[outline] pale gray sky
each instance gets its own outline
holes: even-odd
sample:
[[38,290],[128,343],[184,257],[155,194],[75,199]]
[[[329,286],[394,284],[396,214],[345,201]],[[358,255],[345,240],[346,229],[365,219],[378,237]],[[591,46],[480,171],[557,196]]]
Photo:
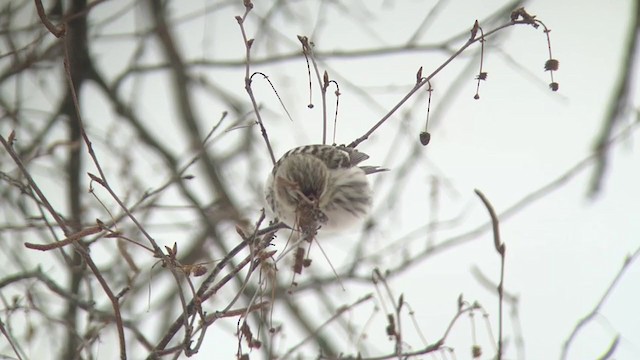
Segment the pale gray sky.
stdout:
[[[397,192],[398,202],[382,217],[364,252],[370,254],[385,249],[407,234],[412,234],[429,220],[431,180],[435,175],[443,182],[439,202],[439,219],[459,217],[458,222],[432,235],[436,243],[471,230],[488,221],[486,210],[472,191],[480,188],[499,213],[559,176],[590,154],[615,82],[630,16],[631,2],[562,1],[530,1],[525,8],[550,27],[553,55],[561,64],[555,75],[561,89],[555,94],[546,88],[549,78],[543,70],[548,48],[542,30],[520,25],[502,30],[499,49],[488,37],[484,65],[489,80],[481,84],[479,101],[473,99],[479,47],[474,45],[433,80],[431,139],[402,188],[389,188],[389,180],[376,187],[376,214],[384,213],[388,193]],[[629,254],[640,246],[640,174],[638,147],[632,134],[626,142],[614,146],[602,193],[591,201],[586,195],[593,167],[589,166],[565,185],[501,223],[501,234],[507,248],[505,290],[519,297],[519,314],[527,359],[558,358],[563,344],[577,322],[596,305]],[[288,5],[289,13],[271,18],[271,32],[256,34],[255,14],[265,15],[271,3],[258,1],[246,27],[258,59],[266,53],[289,53],[298,48],[296,35],[312,36],[318,53],[402,45],[413,33],[435,1],[361,1],[362,13],[341,12],[339,7],[300,1]],[[497,299],[476,281],[470,269],[477,267],[492,280],[498,280],[499,264],[489,232],[479,238],[426,259],[390,281],[394,292],[410,303],[420,328],[430,342],[439,338],[455,313],[458,294],[484,305],[497,337]],[[423,51],[371,57],[336,58],[320,64],[340,83],[341,93],[337,143],[348,143],[366,131],[412,87],[418,67],[427,75],[447,58],[445,53]],[[318,89],[314,84],[315,110],[307,110],[308,82],[302,57],[278,63],[253,66],[271,78],[294,121],[289,121],[269,86],[262,81],[253,82],[277,157],[294,146],[320,142],[321,117]],[[578,334],[567,359],[587,359],[599,356],[618,333],[623,338],[615,354],[617,359],[640,359],[640,265],[632,263],[594,321]],[[189,20],[177,28],[182,48],[190,59],[239,59],[245,54],[235,16],[243,13],[240,5]],[[388,166],[391,172],[375,176],[393,178],[424,126],[425,94],[411,100],[358,149],[370,154],[367,164]],[[174,106],[165,76],[148,76],[143,82],[123,84],[139,100],[141,113],[153,132],[160,135],[176,153],[188,153],[189,147],[174,119]],[[417,43],[432,44],[469,30],[476,19],[481,19],[504,2],[451,0],[443,2],[438,16]],[[226,175],[239,177],[239,198],[255,219],[260,208],[249,185],[256,185],[271,170],[268,154],[257,168],[241,164]],[[92,48],[106,74],[116,74],[126,67],[132,47],[115,35]],[[192,359],[232,358],[237,347],[232,334],[234,319],[207,333],[211,341]],[[83,94],[92,106],[84,108],[87,124],[94,134],[106,133],[118,125],[108,104],[89,89]],[[359,236],[357,228],[350,233],[318,236],[335,268],[350,261]],[[213,71],[203,66],[202,73],[246,101],[242,69]],[[369,341],[375,345],[369,356],[390,353],[393,343],[383,334],[385,316],[379,312],[367,331]],[[469,324],[466,319],[457,323],[446,345],[455,349],[457,359],[470,359]],[[194,93],[200,116],[208,121],[200,129],[209,129],[226,109],[202,92]],[[126,33],[146,27],[141,6],[101,31],[111,34]],[[348,304],[375,289],[372,285],[346,283],[346,293],[337,288],[330,295],[340,304]],[[506,358],[517,358],[508,306],[505,311]],[[351,312],[347,317],[356,329],[366,324],[374,303]],[[228,132],[214,144],[217,151],[233,147],[244,129]],[[413,350],[423,347],[408,318],[403,320],[405,339]],[[455,96],[448,92],[454,78],[471,59],[473,65]],[[420,231],[418,236],[409,236],[408,253],[423,250],[428,234]],[[177,12],[189,14],[215,1],[194,1],[175,6]],[[313,249],[314,273],[331,274],[319,249]],[[100,5],[105,10],[91,12],[95,19],[126,4],[119,0]],[[483,324],[477,330],[486,358],[492,354]],[[386,258],[377,265],[382,269],[399,265],[402,253],[391,247],[399,256]],[[295,343],[295,329],[284,328],[283,350]],[[141,158],[141,175],[154,170],[154,159]],[[156,50],[143,55],[150,64],[158,62]],[[282,265],[282,283],[291,280],[288,265]],[[149,187],[159,186],[166,178],[147,178]],[[166,246],[173,244],[175,234],[159,236]],[[96,141],[98,153],[108,157],[108,148]],[[312,309],[311,299],[301,297],[295,300]],[[356,351],[350,341],[345,340],[345,352]],[[133,135],[111,139],[125,144]],[[632,107],[638,108],[636,83]],[[105,166],[116,176],[117,165]],[[465,43],[461,38],[452,49]],[[205,186],[194,181],[194,189]],[[368,258],[367,269],[375,262]]]

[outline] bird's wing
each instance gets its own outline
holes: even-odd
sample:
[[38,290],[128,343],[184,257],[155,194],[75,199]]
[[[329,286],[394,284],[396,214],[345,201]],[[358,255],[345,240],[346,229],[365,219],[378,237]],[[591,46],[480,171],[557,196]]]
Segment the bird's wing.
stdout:
[[367,175],[380,172],[389,171],[389,169],[380,167],[381,166],[360,166],[360,167],[365,173]]

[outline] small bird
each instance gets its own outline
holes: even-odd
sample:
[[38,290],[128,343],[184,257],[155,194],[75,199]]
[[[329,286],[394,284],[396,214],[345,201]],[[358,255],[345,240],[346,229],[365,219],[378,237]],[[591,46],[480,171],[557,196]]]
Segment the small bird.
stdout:
[[266,183],[265,192],[266,201],[272,212],[285,224],[304,233],[313,234],[320,228],[333,231],[343,229],[367,215],[372,205],[372,193],[366,175],[388,170],[377,166],[356,166],[361,162],[369,158],[369,156],[350,147],[318,144],[297,147],[286,152],[276,163]]

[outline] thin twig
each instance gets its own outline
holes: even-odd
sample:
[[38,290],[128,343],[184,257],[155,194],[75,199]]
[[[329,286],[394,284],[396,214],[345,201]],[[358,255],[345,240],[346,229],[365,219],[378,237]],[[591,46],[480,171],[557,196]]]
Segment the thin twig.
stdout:
[[42,23],[47,29],[51,33],[58,38],[60,38],[66,34],[66,28],[63,22],[59,27],[55,25],[49,20],[47,16],[41,0],[35,0],[35,2],[37,13]]
[[567,359],[570,346],[580,330],[584,327],[597,316],[601,308],[610,295],[612,294],[616,286],[622,278],[626,271],[640,256],[640,247],[638,247],[632,254],[627,256],[624,261],[622,266],[611,282],[598,302],[590,312],[584,317],[578,321],[571,333],[564,343],[562,349],[560,359]]
[[340,358],[346,360],[384,360],[397,358],[402,359],[408,359],[437,351],[443,349],[446,340],[454,325],[461,316],[466,313],[481,308],[478,304],[474,303],[463,307],[459,307],[458,311],[450,321],[441,338],[434,343],[416,351],[408,352],[403,352],[399,354],[396,353],[379,356],[369,357],[363,357],[359,355],[356,357],[346,357]]
[[4,336],[7,340],[7,341],[16,355],[18,360],[22,360],[19,349],[19,343],[15,342],[13,338],[9,332],[5,327],[4,324],[0,318],[0,331]]
[[319,67],[316,62],[312,44],[310,44],[309,39],[305,36],[298,36],[298,40],[301,42],[304,54],[308,56],[311,60],[317,79],[319,86],[320,84],[321,93],[322,115],[323,123],[322,144],[326,144],[327,126],[327,112],[326,93],[329,81],[328,80],[328,74],[325,70],[323,77],[322,78],[320,74]]
[[0,137],[0,141],[13,160],[20,170],[23,176],[26,178],[29,185],[37,195],[39,199],[52,217],[67,236],[71,235],[66,223],[59,214],[55,211],[45,195],[42,192],[26,168],[18,155],[9,143],[1,134]]
[[[210,288],[217,276],[235,256],[255,239],[251,238],[243,241],[230,251],[214,268],[200,286],[194,298],[188,303],[184,312],[174,321],[165,334],[148,356],[148,359],[155,359],[157,356],[168,353],[169,349],[164,350],[181,327],[181,319],[195,313],[198,305],[210,297],[224,284],[234,276],[248,263],[249,257],[245,258],[242,266],[238,265],[232,270],[233,276],[228,276],[219,281],[212,289]],[[274,232],[281,228],[279,225],[262,229],[255,234],[258,236],[263,236],[263,240],[256,250],[261,250],[267,247],[271,241],[265,240],[271,238]],[[184,349],[184,344],[176,349]]]
[[79,231],[62,240],[55,242],[51,244],[37,244],[26,242],[25,241],[24,246],[28,248],[42,251],[46,251],[60,248],[80,240],[85,237],[91,235],[98,233],[103,230],[101,226],[96,225]]
[[264,139],[270,155],[273,165],[275,165],[276,161],[266,129],[264,126],[256,99],[251,86],[250,66],[251,64],[251,47],[253,43],[253,39],[248,38],[244,27],[244,23],[253,6],[253,4],[249,1],[245,1],[245,13],[241,16],[236,16],[236,19],[239,25],[246,51],[245,52],[245,88],[250,98],[256,116],[256,120],[261,129],[261,133]]
[[529,21],[523,20],[516,21],[511,21],[496,28],[484,34],[484,36],[479,38],[475,37],[470,38],[454,53],[429,75],[416,84],[396,105],[365,133],[365,134],[351,142],[348,146],[354,148],[367,139],[402,106],[407,101],[421,88],[425,85],[441,71],[452,61],[467,49],[471,45],[482,40],[491,35],[505,28],[516,25],[523,24],[531,25]]
[[499,220],[493,207],[483,193],[479,189],[474,190],[485,206],[490,214],[494,238],[494,246],[501,259],[500,279],[497,290],[498,290],[499,304],[499,317],[498,348],[497,359],[502,360],[503,330],[503,295],[504,279],[505,257],[506,248],[504,243],[501,243],[499,229]]
[[363,297],[348,305],[343,306],[338,309],[334,315],[333,315],[322,324],[317,327],[314,333],[309,334],[306,338],[302,339],[299,343],[288,349],[286,353],[279,357],[282,359],[286,359],[290,357],[301,347],[310,340],[315,338],[320,331],[326,326],[337,319],[344,313],[354,308],[359,305],[372,299],[374,295],[368,294]]

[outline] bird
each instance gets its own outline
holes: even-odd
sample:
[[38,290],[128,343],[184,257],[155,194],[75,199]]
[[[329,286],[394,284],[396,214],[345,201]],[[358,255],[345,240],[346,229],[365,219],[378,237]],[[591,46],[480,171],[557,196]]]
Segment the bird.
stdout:
[[314,236],[318,229],[329,231],[338,231],[350,227],[368,214],[372,205],[372,191],[366,176],[371,174],[389,170],[378,166],[358,166],[361,162],[368,159],[368,155],[353,148],[342,145],[331,145],[313,144],[294,148],[286,152],[274,165],[265,185],[265,198],[270,211],[282,222],[292,228]]

